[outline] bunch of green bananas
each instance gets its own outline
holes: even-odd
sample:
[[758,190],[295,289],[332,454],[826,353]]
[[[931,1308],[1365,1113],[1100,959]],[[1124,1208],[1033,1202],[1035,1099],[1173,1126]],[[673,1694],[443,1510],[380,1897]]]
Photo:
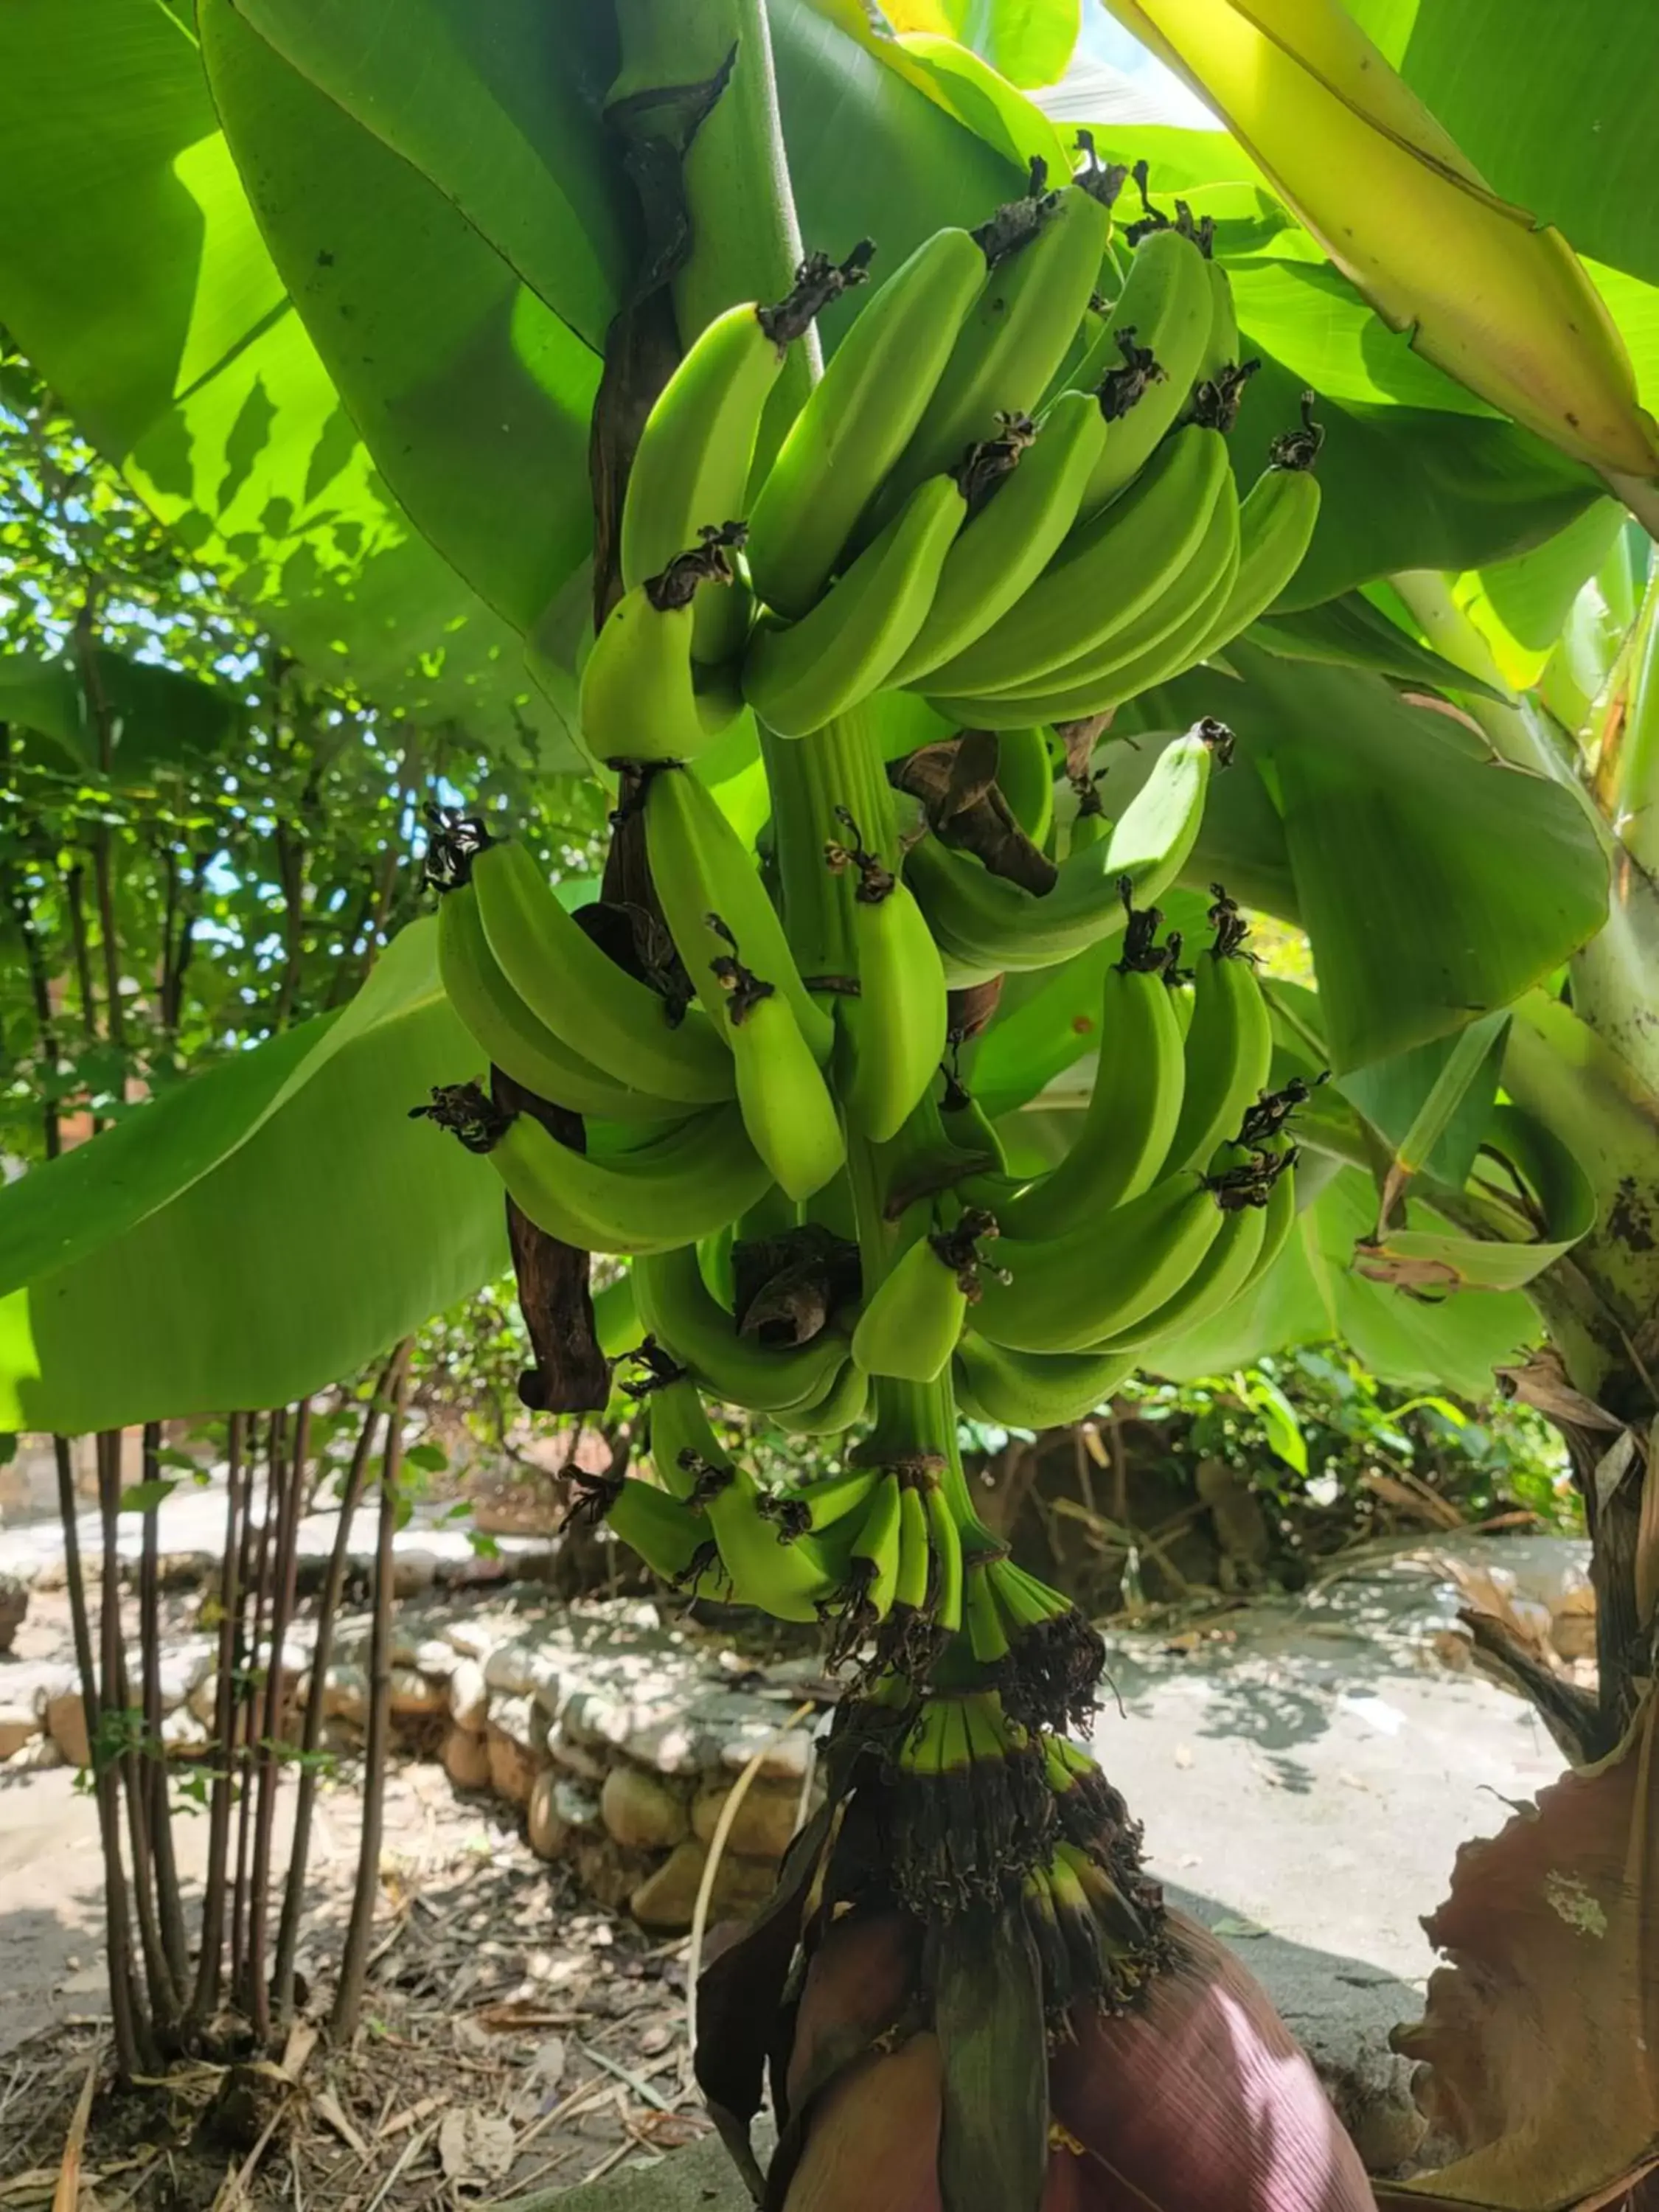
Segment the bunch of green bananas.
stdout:
[[[611,1348],[638,1352],[651,1469],[593,1487],[586,1500],[671,1583],[801,1621],[824,1620],[874,1698],[914,1713],[936,1689],[986,1755],[997,1726],[1029,1735],[1087,1714],[1100,1646],[1064,1599],[1018,1567],[975,1514],[958,1454],[958,1417],[1034,1430],[1069,1421],[1106,1400],[1148,1341],[1198,1324],[1251,1291],[1294,1222],[1293,1093],[1269,1091],[1272,1036],[1243,916],[1216,886],[1210,939],[1185,969],[1154,902],[1187,866],[1231,733],[1206,720],[1168,744],[1118,820],[1085,802],[1061,848],[1053,722],[1093,715],[1217,650],[1279,594],[1305,550],[1317,511],[1311,423],[1280,440],[1241,501],[1227,447],[1243,378],[1228,283],[1202,226],[1149,215],[1115,246],[1111,201],[1122,179],[1085,145],[1078,173],[1054,190],[1035,165],[1029,191],[976,228],[939,231],[871,296],[763,467],[760,429],[787,354],[821,305],[864,276],[870,250],[804,262],[789,300],[733,307],[696,336],[644,422],[620,515],[618,590],[581,670],[583,740],[621,778],[614,832],[641,897],[569,911],[524,844],[450,816],[431,852],[443,986],[506,1099],[461,1082],[422,1109],[489,1158],[522,1216],[562,1244],[628,1261]],[[1108,943],[1092,1088],[1068,1151],[1039,1173],[1017,1174],[955,1072],[951,994]],[[907,690],[993,738],[1001,815],[1036,866],[1016,874],[899,805],[907,727],[937,745],[939,723]],[[745,712],[757,723],[772,817],[756,849],[723,811],[704,756]],[[820,1442],[821,1466],[780,1489],[726,1450],[708,1416],[712,1403]],[[910,1723],[906,1771],[953,1772],[958,1744]],[[1024,1859],[1036,1894],[1063,1877]],[[562,1112],[512,1111],[525,1092]]]

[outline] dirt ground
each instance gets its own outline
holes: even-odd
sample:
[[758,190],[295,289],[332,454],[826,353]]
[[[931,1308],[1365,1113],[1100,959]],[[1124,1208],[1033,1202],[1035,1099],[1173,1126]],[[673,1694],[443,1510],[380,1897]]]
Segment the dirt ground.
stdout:
[[[363,2024],[349,2049],[302,2030],[291,2051],[296,2081],[187,2063],[132,2098],[94,2101],[86,2143],[81,2212],[197,2212],[235,2203],[371,2212],[388,2200],[401,2212],[576,2185],[629,2158],[643,2162],[708,2130],[691,2083],[686,2023],[686,1942],[655,1943],[627,1918],[605,1912],[528,1849],[514,1810],[492,1797],[459,1796],[440,1766],[411,1759],[395,1763],[387,1780],[380,1888]],[[94,1807],[70,1769],[0,1772],[0,2209],[24,2212],[50,2204],[72,2116],[90,2064],[107,2062],[101,1874]],[[349,1906],[362,1809],[360,1772],[349,1760],[319,1791],[299,1962],[313,2019],[325,2011]],[[14,1656],[20,1662],[59,1655],[67,1626],[60,1595],[39,1591]],[[207,1821],[200,1814],[174,1820],[187,1912],[199,1898]],[[278,1864],[286,1848],[286,1822],[278,1817]]]

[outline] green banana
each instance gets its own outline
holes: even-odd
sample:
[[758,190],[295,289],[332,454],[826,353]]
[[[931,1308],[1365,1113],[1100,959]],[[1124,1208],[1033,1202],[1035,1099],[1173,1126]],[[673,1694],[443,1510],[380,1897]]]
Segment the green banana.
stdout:
[[1006,1152],[994,1122],[973,1095],[953,1076],[949,1077],[939,1111],[942,1131],[952,1147],[968,1158],[988,1160],[992,1172],[1001,1174],[1006,1170]]
[[862,1419],[868,1404],[870,1376],[849,1357],[825,1391],[799,1406],[776,1409],[768,1418],[787,1434],[836,1437]]
[[[1107,970],[1102,995],[1099,1058],[1081,1129],[1065,1158],[1046,1175],[994,1209],[1005,1234],[1030,1238],[1059,1234],[1073,1223],[1095,1218],[1149,1189],[1162,1168],[1180,1117],[1186,1078],[1181,1035],[1164,977],[1166,954],[1154,942],[1161,916],[1155,908],[1129,911],[1124,957]],[[980,1202],[989,1202],[976,1184],[968,1193]]]
[[679,1481],[690,1481],[690,1501],[706,1514],[708,1529],[738,1602],[762,1607],[781,1619],[813,1621],[819,1606],[833,1594],[842,1577],[839,1565],[811,1537],[784,1547],[766,1517],[767,1493],[744,1469],[738,1467],[714,1434],[696,1390],[681,1378],[650,1390],[652,1449],[659,1475],[668,1462]]
[[866,1467],[848,1467],[834,1474],[770,1492],[759,1510],[775,1525],[781,1541],[793,1540],[802,1534],[821,1533],[867,1505],[883,1477],[879,1469]]
[[1239,503],[1231,477],[1222,486],[1202,543],[1158,604],[1146,610],[1104,647],[1097,647],[1033,681],[993,697],[955,696],[932,702],[961,726],[989,728],[1085,719],[1100,713],[1182,672],[1201,658],[1233,592],[1240,561]]
[[985,1279],[974,1321],[976,1333],[989,1341],[1018,1351],[1054,1352],[1089,1350],[1122,1334],[1172,1297],[1201,1262],[1224,1224],[1222,1207],[1202,1179],[1183,1171],[1166,1176],[1140,1197],[1061,1235],[1036,1241],[1002,1239],[998,1254],[1008,1280]]
[[676,554],[661,572],[625,592],[607,615],[580,672],[578,709],[584,742],[593,758],[612,764],[691,759],[707,749],[742,709],[737,686],[721,672],[702,672],[693,656],[696,600],[708,587],[729,592],[738,580],[730,549],[741,540],[741,524],[705,527],[701,545]]
[[1042,898],[991,872],[972,856],[946,848],[932,835],[919,841],[907,854],[906,872],[943,956],[953,988],[996,975],[1051,966],[1112,935],[1124,925],[1121,880],[1127,877],[1134,901],[1149,903],[1177,877],[1198,836],[1213,750],[1226,757],[1231,737],[1221,724],[1206,720],[1170,744],[1108,838],[1068,854],[1051,890]]
[[838,1174],[846,1161],[846,1143],[836,1103],[787,998],[740,959],[736,940],[720,917],[710,915],[709,921],[732,950],[709,964],[728,996],[729,1035],[742,1119],[756,1150],[786,1195],[799,1202],[810,1197]]
[[797,618],[811,608],[836,566],[861,512],[879,488],[921,419],[963,317],[985,285],[986,259],[975,240],[965,230],[947,228],[933,234],[872,295],[847,331],[793,423],[751,507],[745,551],[750,573],[762,599],[786,617]]
[[865,1305],[853,1334],[853,1357],[870,1374],[918,1382],[932,1382],[944,1371],[959,1338],[970,1300],[978,1293],[980,1279],[979,1238],[995,1233],[995,1224],[988,1213],[969,1208],[951,1229],[923,1233],[903,1251]]
[[817,1539],[809,1536],[782,1544],[762,1510],[766,1493],[747,1471],[726,1462],[719,1475],[704,1482],[702,1504],[737,1599],[785,1620],[813,1622],[842,1587],[846,1576],[838,1554],[826,1550]]
[[691,771],[665,767],[649,775],[643,803],[651,879],[674,944],[699,999],[729,1044],[732,1040],[729,996],[713,981],[713,965],[729,951],[729,939],[714,928],[709,917],[715,915],[789,1004],[817,1061],[826,1061],[835,1041],[834,1019],[819,1007],[802,981],[787,936],[750,853],[713,794]]
[[842,811],[852,843],[828,847],[826,856],[833,868],[857,871],[852,911],[858,991],[836,1001],[844,1055],[837,1087],[850,1126],[879,1144],[894,1139],[930,1085],[945,1055],[948,1009],[943,967],[925,920],[908,887],[863,845],[857,823]]
[[1069,392],[1055,401],[1042,419],[1031,447],[969,520],[945,558],[930,608],[921,629],[886,679],[895,688],[908,686],[963,649],[1014,605],[1059,550],[1076,518],[1082,490],[1106,441],[1107,426],[1091,394]]
[[611,1282],[592,1291],[595,1332],[602,1353],[614,1363],[637,1344],[641,1333],[635,1301],[631,1272],[623,1269]]
[[1185,1045],[1186,1081],[1182,1108],[1165,1163],[1167,1170],[1204,1169],[1218,1146],[1234,1137],[1267,1080],[1273,1049],[1270,1014],[1256,975],[1254,958],[1244,947],[1249,931],[1235,902],[1216,884],[1210,917],[1216,932],[1214,940],[1194,963],[1194,1012]]
[[928,1486],[926,1495],[934,1569],[933,1618],[939,1628],[951,1635],[957,1633],[963,1624],[964,1562],[961,1531],[941,1486],[936,1482]]
[[852,1550],[851,1575],[858,1595],[856,1610],[860,1619],[878,1624],[885,1619],[896,1596],[902,1517],[902,1492],[898,1474],[888,1470],[878,1481]]
[[899,1551],[894,1588],[894,1607],[914,1616],[926,1613],[934,1573],[930,1526],[926,1492],[915,1480],[901,1480]]
[[562,907],[526,848],[510,842],[487,842],[469,854],[470,876],[488,944],[507,980],[535,1015],[569,1048],[583,1053],[617,1080],[648,1093],[692,1105],[732,1097],[736,1086],[732,1057],[720,1033],[699,1010],[691,1009],[674,1025],[668,1001],[615,963]]
[[1074,383],[1100,391],[1100,404],[1110,424],[1107,441],[1083,495],[1079,511],[1086,518],[1109,504],[1130,485],[1172,426],[1187,410],[1193,385],[1200,375],[1215,322],[1215,298],[1208,266],[1197,244],[1174,226],[1145,234],[1135,247],[1123,289],[1093,349],[1074,374]]
[[[630,591],[664,570],[705,526],[723,524],[745,512],[747,483],[761,418],[787,356],[787,341],[780,343],[769,311],[749,303],[729,308],[704,327],[683,357],[646,418],[631,466],[623,507],[619,550],[623,586]],[[740,647],[749,614],[747,586],[736,580],[728,590],[698,593],[694,607],[692,654],[702,663],[726,660]]]
[[1310,428],[1306,433],[1293,433],[1275,441],[1270,464],[1252,486],[1239,508],[1240,558],[1233,584],[1221,612],[1204,639],[1200,659],[1220,651],[1272,606],[1294,578],[1309,548],[1319,514],[1322,491],[1311,471],[1320,434]]
[[1208,336],[1194,381],[1194,391],[1199,392],[1206,383],[1219,392],[1227,372],[1239,368],[1241,348],[1235,298],[1227,270],[1212,249],[1205,260],[1212,298],[1212,315]]
[[1045,1353],[1014,1351],[990,1343],[969,1328],[958,1343],[955,1362],[959,1394],[979,1418],[1000,1426],[1036,1430],[1069,1425],[1106,1401],[1136,1365],[1133,1353]]
[[662,1249],[713,1232],[752,1202],[770,1179],[733,1106],[713,1107],[613,1158],[598,1158],[561,1143],[531,1114],[506,1114],[471,1085],[434,1091],[432,1105],[418,1110],[458,1134],[471,1150],[486,1152],[520,1211],[548,1234],[574,1248],[627,1255]]
[[640,1256],[632,1271],[639,1315],[645,1327],[714,1397],[769,1414],[821,1399],[840,1374],[849,1352],[848,1336],[832,1328],[799,1346],[771,1348],[738,1333],[732,1314],[719,1304],[703,1281],[694,1246],[688,1246]]
[[1020,828],[1036,846],[1046,846],[1053,829],[1054,816],[1054,769],[1048,748],[1048,733],[1043,725],[1030,724],[1000,732],[997,757],[997,785]]
[[929,697],[1001,695],[1112,642],[1133,621],[1157,606],[1201,547],[1218,499],[1231,474],[1225,441],[1218,432],[1192,423],[1182,428],[1157,453],[1124,498],[1108,513],[1073,530],[1044,571],[1006,613],[971,644],[930,672],[926,687]]
[[995,438],[1002,416],[1035,410],[1064,357],[1092,295],[1110,230],[1110,199],[1121,176],[1091,166],[1056,193],[1043,192],[1042,178],[1034,173],[1035,194],[994,218],[987,234],[1005,217],[1022,240],[994,259],[981,295],[960,326],[953,349],[874,511],[875,520],[927,477],[958,465],[974,445]]
[[743,689],[750,704],[769,729],[784,737],[804,737],[851,709],[887,682],[890,671],[918,632],[932,602],[945,560],[967,515],[963,493],[953,477],[941,475],[922,483],[886,529],[864,550],[817,604],[793,623],[763,613],[752,635],[743,665]]
[[1235,1301],[1252,1276],[1266,1233],[1264,1204],[1252,1200],[1225,1212],[1219,1231],[1196,1269],[1164,1304],[1126,1330],[1115,1333],[1108,1352],[1129,1352],[1198,1327],[1218,1316]]
[[714,1553],[714,1533],[704,1512],[639,1479],[623,1477],[604,1505],[604,1521],[617,1536],[638,1554],[654,1574],[696,1595],[725,1595],[726,1580]]
[[1253,1267],[1237,1295],[1240,1299],[1249,1294],[1277,1261],[1295,1227],[1297,1208],[1296,1178],[1297,1147],[1288,1146],[1284,1165],[1274,1178],[1265,1211],[1262,1243]]
[[509,984],[489,948],[478,913],[476,889],[469,882],[457,881],[444,890],[438,914],[439,971],[452,1007],[489,1060],[534,1095],[581,1115],[616,1121],[667,1121],[685,1112],[684,1107],[619,1084],[552,1033],[535,1015]]

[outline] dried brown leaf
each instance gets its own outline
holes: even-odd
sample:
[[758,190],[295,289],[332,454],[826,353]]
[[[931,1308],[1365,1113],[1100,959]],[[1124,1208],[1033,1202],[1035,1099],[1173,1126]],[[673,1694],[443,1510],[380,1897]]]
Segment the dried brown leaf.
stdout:
[[1568,1774],[1496,1835],[1461,1850],[1449,1899],[1425,1925],[1450,1962],[1431,1977],[1424,2020],[1395,2035],[1396,2048],[1426,2066],[1418,2093],[1432,2127],[1459,2147],[1455,2160],[1421,2179],[1425,2198],[1508,2212],[1583,2212],[1619,2202],[1659,2154],[1659,1703],[1650,1696],[1623,1746],[1599,1765]]

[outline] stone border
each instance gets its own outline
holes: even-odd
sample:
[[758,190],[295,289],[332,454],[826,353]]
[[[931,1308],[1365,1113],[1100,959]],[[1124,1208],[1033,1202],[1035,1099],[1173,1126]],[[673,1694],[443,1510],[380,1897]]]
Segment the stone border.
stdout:
[[[814,1659],[752,1668],[713,1643],[664,1624],[649,1601],[558,1604],[535,1586],[514,1585],[465,1615],[431,1598],[401,1605],[394,1626],[391,1692],[395,1738],[404,1753],[440,1759],[458,1790],[490,1793],[522,1814],[532,1847],[545,1861],[566,1863],[595,1899],[664,1936],[689,1929],[715,1827],[737,1778],[759,1753],[762,1762],[732,1822],[714,1884],[710,1909],[718,1917],[748,1915],[767,1898],[788,1840],[814,1802],[817,1729],[831,1698]],[[72,1664],[24,1662],[0,1672],[0,1759],[11,1770],[90,1763],[84,1712]],[[217,1686],[215,1639],[203,1636],[174,1640],[162,1656],[162,1739],[169,1755],[185,1760],[208,1750]],[[337,1622],[332,1661],[322,1682],[325,1743],[335,1751],[360,1748],[369,1697],[369,1621],[359,1614]],[[285,1735],[295,1737],[311,1692],[311,1623],[293,1628],[283,1652]],[[788,1724],[809,1698],[821,1711],[817,1723]]]

